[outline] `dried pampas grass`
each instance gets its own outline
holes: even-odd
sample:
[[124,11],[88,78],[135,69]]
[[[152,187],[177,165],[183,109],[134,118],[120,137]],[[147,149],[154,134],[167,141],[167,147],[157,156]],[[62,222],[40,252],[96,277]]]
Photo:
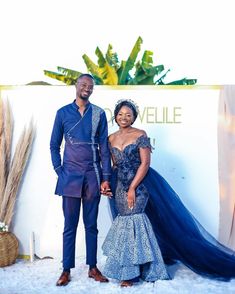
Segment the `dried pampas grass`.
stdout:
[[14,154],[12,161],[11,160],[11,153],[13,122],[11,110],[9,102],[3,103],[0,98],[0,155],[1,153],[0,162],[0,221],[2,221],[10,227],[13,218],[15,205],[18,191],[25,168],[29,157],[34,136],[35,132],[35,128],[33,122],[31,121],[28,127],[25,127],[18,141]]
[[11,145],[12,137],[13,123],[13,119],[11,110],[9,102],[3,103],[3,99],[0,99],[0,156],[0,210],[1,210],[4,193],[8,175],[11,155]]
[[5,121],[4,127],[5,141],[5,145],[6,151],[5,149],[6,157],[6,172],[8,177],[8,175],[10,166],[11,152],[11,146],[13,130],[13,118],[11,109],[9,101],[8,100],[5,102],[4,115],[4,123]]
[[3,198],[3,196],[5,188],[6,183],[5,164],[5,147],[4,138],[3,140],[4,133],[3,128],[4,130],[3,121],[3,112],[4,114],[3,107],[3,103],[1,99],[0,100],[0,209]]

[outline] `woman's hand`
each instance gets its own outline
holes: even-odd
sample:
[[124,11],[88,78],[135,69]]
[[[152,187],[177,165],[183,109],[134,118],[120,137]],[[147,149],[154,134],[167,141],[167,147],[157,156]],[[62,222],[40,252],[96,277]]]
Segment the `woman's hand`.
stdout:
[[128,193],[127,191],[127,196],[128,208],[132,210],[135,204],[136,198],[135,189],[133,188],[129,188]]

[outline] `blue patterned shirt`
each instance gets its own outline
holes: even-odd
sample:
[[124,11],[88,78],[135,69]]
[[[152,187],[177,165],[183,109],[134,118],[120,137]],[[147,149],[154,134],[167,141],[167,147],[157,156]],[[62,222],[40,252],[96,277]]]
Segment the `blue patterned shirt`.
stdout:
[[[108,145],[108,129],[106,115],[103,109],[89,102],[87,104],[83,116],[79,113],[79,106],[74,102],[63,107],[58,110],[55,119],[50,142],[51,157],[53,166],[56,172],[59,176],[56,189],[56,194],[60,195],[81,197],[81,190],[85,177],[89,177],[90,180],[97,180],[99,186],[101,181],[109,180],[111,173],[110,151]],[[63,164],[60,150],[63,138],[64,138],[65,142],[63,157]],[[92,179],[93,175],[97,178]]]

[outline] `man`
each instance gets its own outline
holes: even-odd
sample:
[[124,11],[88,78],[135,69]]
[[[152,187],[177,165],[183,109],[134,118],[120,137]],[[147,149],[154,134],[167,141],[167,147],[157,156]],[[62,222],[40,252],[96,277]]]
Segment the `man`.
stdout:
[[[98,207],[100,200],[100,193],[108,195],[110,190],[109,179],[111,172],[110,156],[108,146],[108,139],[107,120],[104,110],[97,106],[89,102],[89,98],[93,91],[94,83],[93,77],[88,74],[82,74],[78,79],[76,85],[76,98],[72,103],[60,108],[57,112],[52,132],[50,144],[52,163],[58,177],[55,194],[62,196],[64,220],[63,243],[63,271],[56,284],[58,286],[65,286],[71,281],[70,269],[75,267],[75,246],[76,234],[79,218],[81,203],[83,207],[83,219],[85,231],[86,249],[86,262],[89,266],[88,276],[96,281],[104,282],[108,282],[108,279],[102,275],[96,265],[97,261],[97,225]],[[65,145],[63,159],[63,165],[61,161],[60,149],[63,137],[65,141]]]

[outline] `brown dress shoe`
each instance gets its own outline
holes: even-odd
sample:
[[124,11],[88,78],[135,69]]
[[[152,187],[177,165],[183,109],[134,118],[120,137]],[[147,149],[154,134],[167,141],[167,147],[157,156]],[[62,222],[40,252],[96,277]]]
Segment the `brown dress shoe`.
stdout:
[[71,281],[71,277],[69,272],[62,272],[62,273],[56,284],[56,286],[65,286]]
[[109,282],[109,280],[104,276],[102,274],[99,270],[98,268],[93,268],[89,270],[88,273],[89,278],[93,278],[95,281],[104,282]]
[[131,281],[125,280],[121,282],[120,286],[123,287],[129,287],[133,286],[133,282]]

